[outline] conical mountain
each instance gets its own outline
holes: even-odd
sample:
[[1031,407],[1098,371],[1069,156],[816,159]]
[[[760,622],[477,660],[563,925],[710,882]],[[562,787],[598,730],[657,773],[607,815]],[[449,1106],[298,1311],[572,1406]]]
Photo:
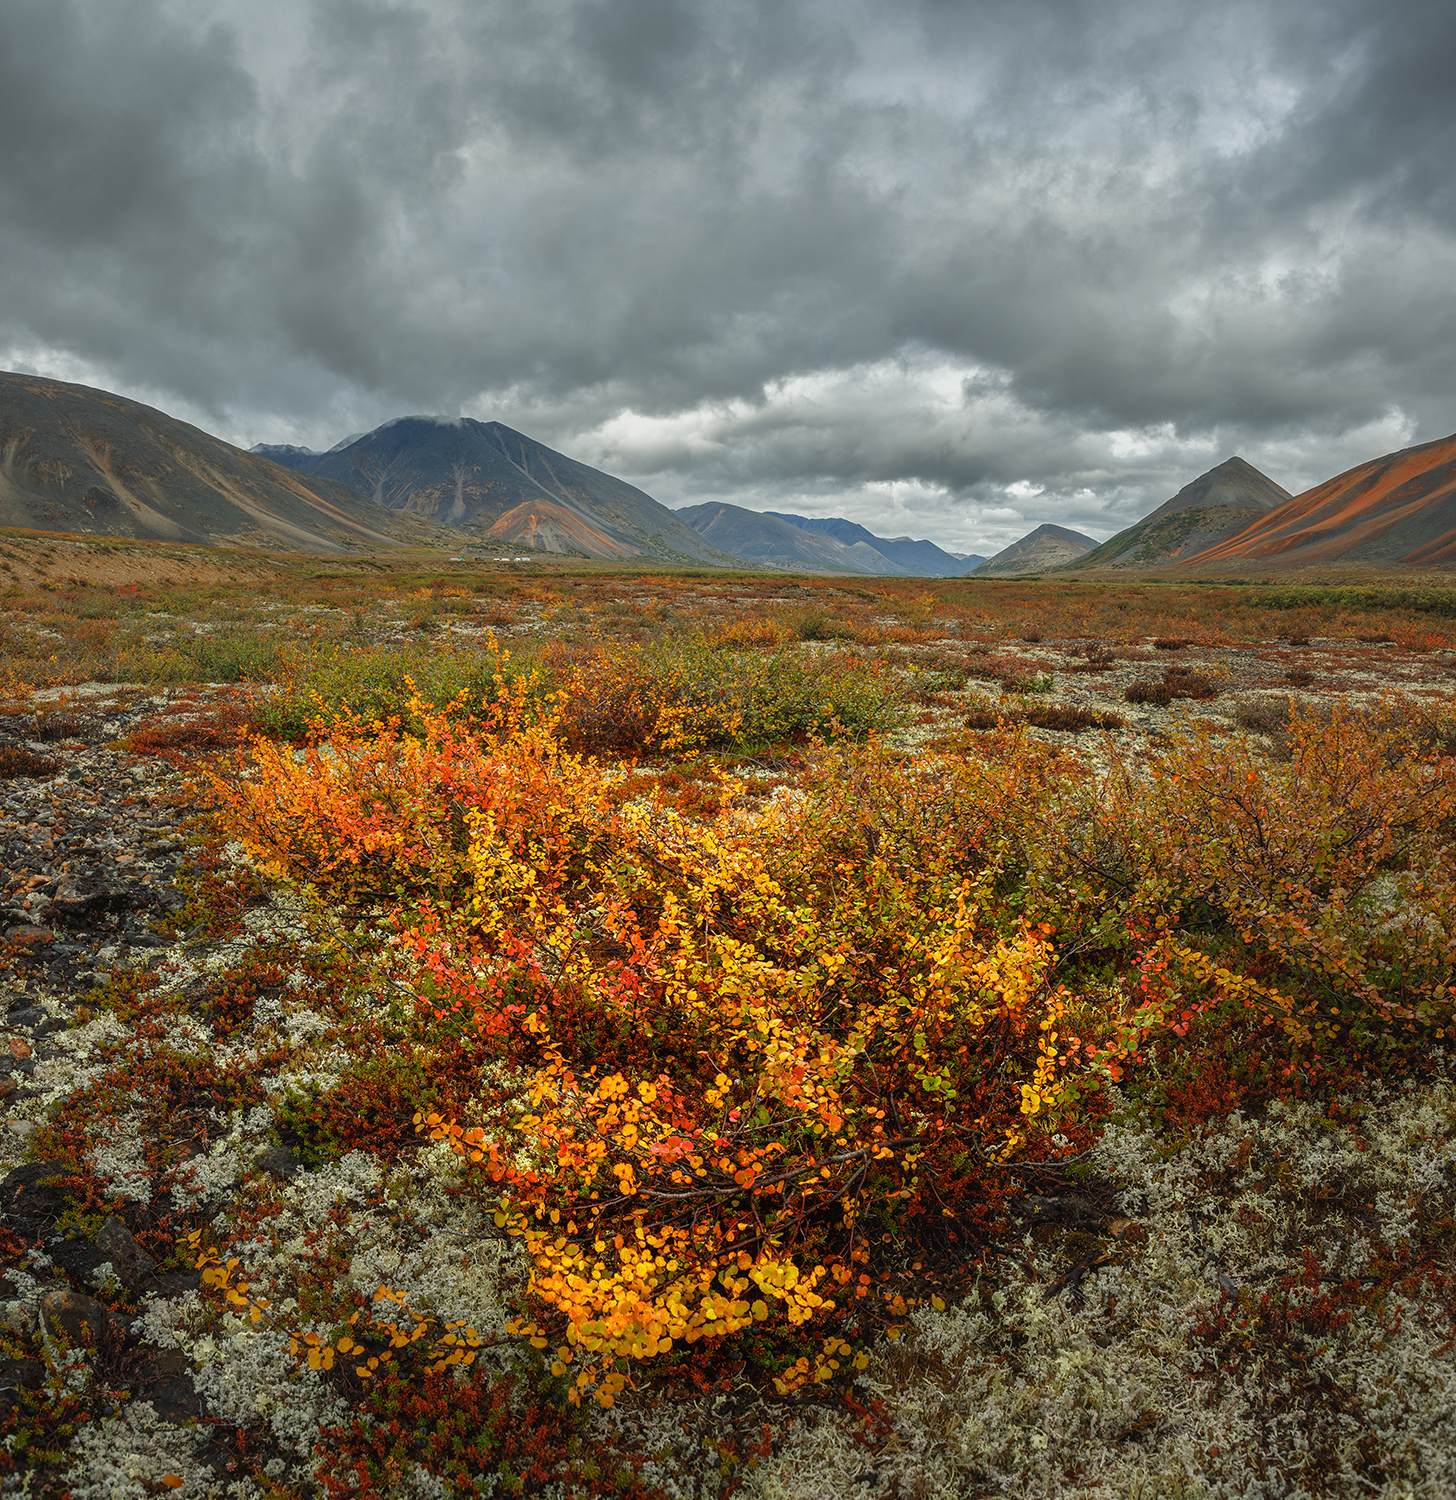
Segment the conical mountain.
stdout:
[[1290,493],[1237,455],[1201,475],[1143,519],[1119,533],[1073,563],[1077,569],[1112,568],[1121,570],[1157,567],[1188,559],[1240,531],[1251,521],[1290,500]]
[[707,543],[674,513],[634,486],[564,455],[498,422],[420,416],[399,418],[323,454],[278,447],[260,450],[301,471],[350,484],[390,510],[411,512],[510,546],[600,558],[658,557],[733,566],[738,562]]
[[1076,531],[1045,522],[976,568],[969,576],[977,578],[992,576],[1015,576],[1042,572],[1072,564],[1098,546],[1095,539]]
[[1236,532],[1184,561],[1188,568],[1256,562],[1261,567],[1295,566],[1336,562],[1424,568],[1456,566],[1456,439],[1456,435],[1382,456],[1343,473],[1250,520]]
[[327,479],[306,478],[261,456],[253,455],[151,407],[110,392],[31,375],[0,372],[0,526],[189,542],[225,542],[286,547],[309,552],[334,552],[353,546],[393,546],[392,518],[354,490]]

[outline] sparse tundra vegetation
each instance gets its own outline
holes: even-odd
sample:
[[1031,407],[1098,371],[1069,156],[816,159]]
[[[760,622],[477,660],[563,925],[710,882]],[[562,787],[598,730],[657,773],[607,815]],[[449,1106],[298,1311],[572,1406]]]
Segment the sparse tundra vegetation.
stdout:
[[1456,1493],[1456,1083],[1448,1070],[1456,991],[1456,591],[1447,577],[1232,584],[801,577],[403,555],[343,560],[2,534],[5,1077],[0,1078],[0,1466],[7,1492],[75,1497],[380,1495],[1433,1497]]

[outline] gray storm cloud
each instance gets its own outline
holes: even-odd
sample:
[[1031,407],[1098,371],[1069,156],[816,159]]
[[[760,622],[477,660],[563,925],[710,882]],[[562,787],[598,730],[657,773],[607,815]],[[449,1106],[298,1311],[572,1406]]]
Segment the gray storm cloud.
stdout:
[[850,517],[984,551],[1047,519],[1106,535],[1234,451],[1294,490],[1381,451],[1456,429],[1455,7],[1409,0],[1236,4],[1098,0],[747,0],[731,5],[659,0],[314,0],[3,0],[0,30],[0,362],[137,394],[236,440],[319,445],[408,411],[459,412],[506,421],[680,505],[707,498]]

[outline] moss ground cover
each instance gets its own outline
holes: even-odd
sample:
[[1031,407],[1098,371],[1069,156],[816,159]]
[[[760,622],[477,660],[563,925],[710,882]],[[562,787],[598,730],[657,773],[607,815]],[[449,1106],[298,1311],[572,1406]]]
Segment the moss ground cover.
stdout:
[[[220,582],[139,602],[171,635],[149,646],[240,682],[232,705],[181,699],[130,729],[123,754],[161,758],[193,820],[189,870],[157,951],[83,996],[26,995],[71,1024],[8,1104],[11,1165],[54,1164],[48,1219],[8,1216],[1,1360],[16,1372],[0,1464],[33,1494],[619,1494],[1438,1495],[1450,1488],[1456,1118],[1445,1054],[1456,1015],[1455,789],[1446,616],[1418,600],[1113,587],[1075,609],[1036,587],[591,573],[434,575],[359,568],[239,599]],[[41,1310],[63,1281],[111,1318],[74,1336]],[[114,1219],[157,1266],[139,1278],[97,1258]],[[39,677],[11,682],[17,724],[58,712]],[[198,655],[210,621],[262,646]],[[54,652],[52,689],[103,659]],[[1127,688],[1198,681],[1198,690],[1143,704]],[[55,619],[25,609],[10,622],[28,641]]]

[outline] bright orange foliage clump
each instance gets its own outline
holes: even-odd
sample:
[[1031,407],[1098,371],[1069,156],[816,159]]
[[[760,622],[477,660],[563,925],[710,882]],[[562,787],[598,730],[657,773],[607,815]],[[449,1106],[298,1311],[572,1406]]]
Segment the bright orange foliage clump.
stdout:
[[[996,929],[979,920],[979,880],[994,879],[996,827],[971,769],[950,767],[906,805],[916,825],[873,852],[846,847],[864,831],[864,799],[889,794],[903,772],[878,752],[823,753],[827,797],[781,799],[755,820],[726,809],[708,824],[690,824],[654,805],[613,805],[611,771],[560,751],[546,726],[515,722],[478,734],[426,713],[423,739],[365,735],[346,723],[306,756],[258,743],[252,779],[220,787],[233,827],[274,874],[312,881],[329,900],[408,891],[417,911],[395,940],[413,960],[425,1020],[459,1027],[509,1072],[486,1068],[468,1118],[422,1111],[418,1127],[455,1146],[503,1231],[525,1240],[535,1312],[519,1329],[609,1400],[624,1364],[761,1324],[826,1326],[817,1354],[779,1377],[785,1388],[839,1369],[846,1330],[893,1322],[907,1306],[871,1261],[898,1223],[952,1214],[978,1174],[1056,1125],[1082,1080],[1072,998],[1049,976],[1054,953],[1046,931],[1024,920]],[[1031,747],[1002,776],[1001,800],[1010,805],[1048,765]],[[966,803],[958,840],[928,811]]]

